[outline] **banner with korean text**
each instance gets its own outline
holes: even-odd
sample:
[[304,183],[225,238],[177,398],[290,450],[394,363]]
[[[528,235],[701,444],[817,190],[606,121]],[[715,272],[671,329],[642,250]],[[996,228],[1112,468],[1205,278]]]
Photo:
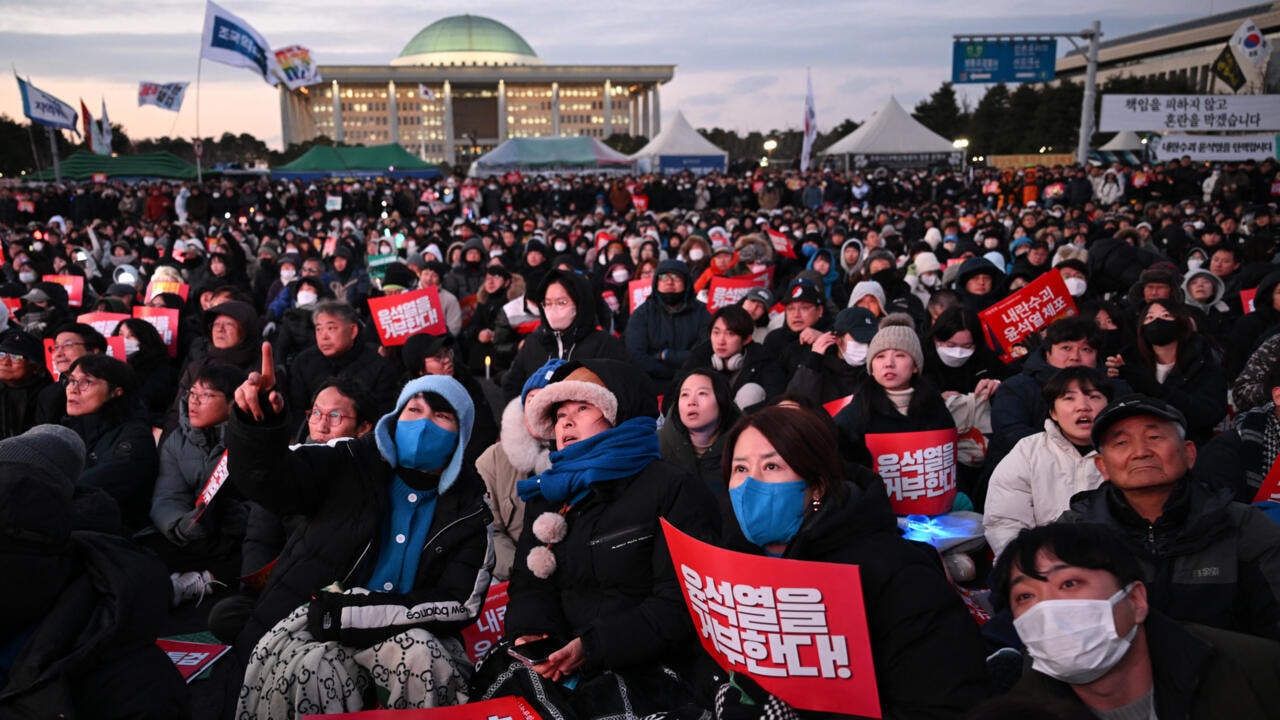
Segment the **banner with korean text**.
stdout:
[[1233,131],[1239,132],[1280,131],[1280,95],[1159,95],[1103,94],[1099,132],[1138,131]]
[[77,322],[91,326],[105,337],[111,337],[120,322],[131,318],[129,314],[105,312],[93,312],[81,314],[77,318]]
[[77,275],[43,275],[42,280],[46,282],[55,283],[62,286],[66,292],[68,297],[68,304],[72,307],[80,307],[83,305],[84,293],[84,285],[85,277]]
[[652,279],[639,279],[628,282],[628,292],[630,312],[634,313],[637,307],[643,303],[651,295],[653,288],[653,283]]
[[1001,360],[1008,363],[1025,354],[1027,349],[1019,344],[1023,339],[1047,326],[1056,319],[1076,315],[1076,307],[1060,273],[1052,271],[1043,274],[1037,279],[1016,292],[979,313],[979,318],[989,335],[989,345],[998,352],[1002,352]]
[[1148,145],[1153,161],[1165,162],[1187,156],[1194,162],[1209,161],[1238,161],[1272,159],[1280,158],[1280,136],[1272,134],[1260,134],[1213,136],[1170,133],[1152,140]]
[[224,64],[249,69],[262,77],[268,83],[274,85],[279,83],[283,73],[269,44],[259,32],[241,18],[211,1],[207,1],[200,57]]
[[470,660],[477,665],[487,652],[502,639],[505,627],[505,615],[509,601],[507,581],[492,585],[489,589],[483,606],[484,610],[475,623],[464,628],[461,632],[465,650]]
[[169,111],[178,112],[181,108],[188,82],[158,83],[143,81],[139,83],[138,106],[153,105]]
[[775,697],[798,709],[881,718],[858,566],[779,559],[734,552],[706,544],[682,533],[664,519],[661,524],[674,566],[680,578],[682,592],[704,649],[725,669],[746,674]]
[[873,460],[873,469],[884,481],[890,504],[896,515],[940,515],[952,509],[957,491],[958,470],[956,460],[957,431],[954,427],[949,429],[903,433],[873,433],[865,435],[865,444]]
[[188,298],[190,287],[187,283],[181,283],[176,281],[166,280],[152,280],[148,285],[145,297],[145,302],[150,302],[158,295],[165,293],[178,294],[185,302]]
[[410,336],[422,333],[440,335],[446,333],[446,328],[437,288],[431,286],[417,290],[378,298],[369,298],[368,303],[382,346],[391,347],[403,345]]
[[722,307],[737,304],[746,294],[750,290],[757,287],[768,289],[771,285],[772,267],[763,272],[753,275],[742,275],[730,277],[722,276],[716,276],[711,279],[706,303],[709,313],[714,313]]
[[134,306],[133,311],[133,317],[145,320],[153,325],[159,333],[171,358],[177,358],[179,323],[179,310],[172,308],[157,308],[146,306]]

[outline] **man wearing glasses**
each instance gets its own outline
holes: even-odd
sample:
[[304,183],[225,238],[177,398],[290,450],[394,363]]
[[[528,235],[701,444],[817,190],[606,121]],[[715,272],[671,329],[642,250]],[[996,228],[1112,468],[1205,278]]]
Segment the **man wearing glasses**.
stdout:
[[24,432],[35,424],[40,393],[50,382],[43,365],[43,353],[40,340],[21,329],[12,329],[0,336],[0,439],[16,436]]
[[316,345],[298,354],[291,367],[288,400],[295,413],[289,418],[294,427],[299,427],[303,419],[301,413],[327,378],[335,377],[359,380],[366,388],[374,417],[389,410],[393,405],[399,386],[394,369],[385,359],[359,339],[361,329],[356,311],[350,304],[340,301],[325,301],[316,305],[313,316]]
[[71,366],[77,359],[90,354],[105,354],[107,349],[107,341],[94,327],[81,323],[67,323],[58,328],[54,337],[51,357],[54,370],[57,374],[59,381],[51,384],[40,392],[38,422],[57,423],[66,412],[66,385],[65,378]]

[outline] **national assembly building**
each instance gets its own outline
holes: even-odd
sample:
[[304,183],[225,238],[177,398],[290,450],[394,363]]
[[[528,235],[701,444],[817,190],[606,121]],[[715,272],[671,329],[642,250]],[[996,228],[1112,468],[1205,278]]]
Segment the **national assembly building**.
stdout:
[[553,136],[589,136],[602,139],[616,133],[653,138],[660,130],[660,85],[673,79],[674,65],[547,65],[520,35],[501,23],[481,16],[463,15],[443,18],[420,30],[388,66],[318,66],[323,83],[290,92],[281,84],[282,139],[286,147],[322,136],[350,145],[398,143],[430,162],[467,163],[509,138]]

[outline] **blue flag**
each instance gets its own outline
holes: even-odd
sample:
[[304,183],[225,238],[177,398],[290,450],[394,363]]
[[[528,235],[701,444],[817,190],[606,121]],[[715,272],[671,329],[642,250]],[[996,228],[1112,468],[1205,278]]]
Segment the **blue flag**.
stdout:
[[73,131],[77,136],[81,134],[77,127],[78,115],[73,107],[51,95],[40,90],[27,81],[23,80],[15,74],[15,78],[18,82],[23,105],[23,114],[35,124]]

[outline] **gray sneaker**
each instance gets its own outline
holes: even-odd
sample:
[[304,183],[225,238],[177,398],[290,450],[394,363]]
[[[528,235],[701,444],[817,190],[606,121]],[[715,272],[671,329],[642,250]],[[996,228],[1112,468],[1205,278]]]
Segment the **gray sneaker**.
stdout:
[[198,607],[207,594],[212,594],[217,586],[225,587],[224,583],[219,582],[208,570],[199,572],[193,571],[171,574],[171,582],[173,586],[174,594],[172,606],[176,607],[189,600],[196,599]]

